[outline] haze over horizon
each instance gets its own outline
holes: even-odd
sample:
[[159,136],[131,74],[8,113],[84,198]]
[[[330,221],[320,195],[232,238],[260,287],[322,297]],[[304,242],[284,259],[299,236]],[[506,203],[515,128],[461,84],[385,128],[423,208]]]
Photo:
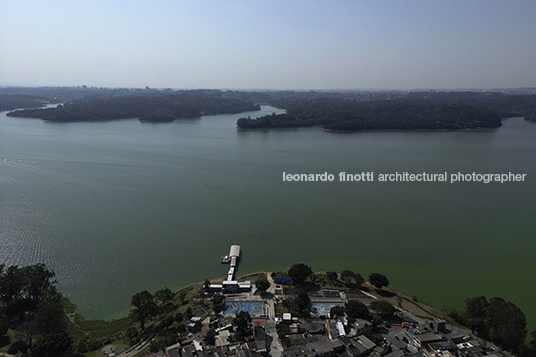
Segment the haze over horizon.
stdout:
[[262,1],[144,1],[140,2],[92,0],[75,1],[52,0],[48,1],[5,1],[0,4],[0,85],[39,86],[149,87],[160,88],[295,89],[436,89],[536,87],[536,73],[534,66],[536,55],[536,1],[522,0],[509,2],[493,0],[413,1]]

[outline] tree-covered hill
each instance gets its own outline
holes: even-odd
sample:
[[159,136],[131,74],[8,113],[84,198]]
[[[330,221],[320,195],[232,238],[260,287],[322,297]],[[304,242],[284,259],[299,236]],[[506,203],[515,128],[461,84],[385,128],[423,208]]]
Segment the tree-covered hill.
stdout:
[[407,93],[395,92],[362,93],[330,92],[326,93],[316,92],[302,92],[274,98],[270,104],[287,110],[286,114],[265,116],[257,119],[241,118],[237,121],[237,127],[245,129],[310,126],[321,125],[326,130],[336,131],[382,129],[424,129],[435,130],[442,129],[453,130],[486,127],[497,127],[501,125],[501,118],[516,116],[524,116],[528,121],[532,113],[536,113],[536,95],[506,95],[502,93],[468,92],[413,92]]
[[2,94],[0,97],[0,111],[6,111],[21,108],[29,108],[42,107],[50,103],[54,103],[54,101],[49,99],[45,97],[30,95],[16,94]]
[[237,126],[244,129],[259,128],[294,127],[305,126],[322,125],[325,130],[343,131],[349,130],[390,129],[448,129],[452,130],[482,127],[499,127],[501,123],[500,115],[486,108],[466,105],[454,105],[423,103],[405,100],[387,101],[335,104],[323,105],[313,104],[289,110],[286,114],[265,116],[255,120],[243,118],[238,120]]
[[173,118],[193,118],[206,115],[224,114],[260,110],[260,106],[244,100],[233,98],[224,98],[218,90],[207,93],[200,91],[182,91],[170,94],[150,95],[135,95],[112,97],[85,98],[74,100],[54,108],[18,110],[7,114],[9,116],[38,118],[49,121],[58,122],[93,121],[102,121],[127,118],[140,118],[145,121],[169,121]]
[[531,113],[526,116],[525,115],[525,120],[533,122],[536,122],[536,112],[532,113]]

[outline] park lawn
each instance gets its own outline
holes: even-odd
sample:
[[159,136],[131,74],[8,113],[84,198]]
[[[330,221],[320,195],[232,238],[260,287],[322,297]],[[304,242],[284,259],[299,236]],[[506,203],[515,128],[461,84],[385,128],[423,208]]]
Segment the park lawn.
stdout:
[[354,299],[367,297],[368,296],[362,293],[354,292],[345,292],[346,297],[349,299]]
[[377,293],[377,291],[371,289],[369,293],[381,299],[385,300],[389,302],[393,305],[401,308],[419,317],[432,319],[438,316],[442,317],[442,313],[436,309],[421,302],[414,301],[410,298],[400,293],[399,295],[392,294],[391,296],[384,296]]
[[15,331],[9,328],[7,334],[1,337],[0,340],[3,346],[0,348],[0,352],[4,352],[7,353],[11,343],[15,342],[17,339],[15,333]]
[[320,272],[322,273],[316,273],[307,279],[307,280],[324,288],[329,288],[344,289],[347,287],[346,286],[337,280],[333,280],[328,277],[326,273]]
[[146,347],[134,355],[133,357],[141,357],[146,355],[149,354],[150,350],[150,347],[148,346]]
[[74,323],[83,331],[90,333],[91,337],[96,338],[102,338],[110,336],[120,331],[125,329],[135,322],[129,317],[125,317],[120,319],[112,320],[86,320],[80,315],[76,315],[74,319]]
[[276,315],[282,316],[283,313],[287,313],[290,312],[287,308],[282,305],[284,304],[278,303],[275,306],[275,311]]
[[252,282],[253,283],[261,279],[267,279],[267,275],[265,272],[261,272],[259,273],[250,274],[242,276],[241,277],[240,275],[239,280],[248,280]]
[[[116,354],[120,353],[124,351],[130,347],[126,340],[117,340],[110,343],[117,346]],[[102,357],[103,355],[101,351],[103,346],[97,350],[90,352],[86,353],[84,357]]]

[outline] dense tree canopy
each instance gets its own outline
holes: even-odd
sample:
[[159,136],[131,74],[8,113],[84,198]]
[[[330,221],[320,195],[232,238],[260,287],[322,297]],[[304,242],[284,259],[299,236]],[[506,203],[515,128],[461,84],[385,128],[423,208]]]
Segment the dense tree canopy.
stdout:
[[364,279],[359,273],[355,273],[349,270],[344,270],[341,274],[341,278],[348,286],[353,287],[358,287],[358,288],[363,284],[365,280]]
[[44,264],[38,264],[24,267],[12,266],[7,268],[2,264],[0,267],[0,300],[7,309],[6,311],[19,314],[31,311],[36,308],[39,303],[43,298],[44,292],[52,287],[55,282],[54,277],[55,275],[53,271],[47,269]]
[[355,278],[355,273],[349,270],[343,270],[341,273],[341,278],[344,279],[349,279]]
[[388,278],[383,275],[378,273],[371,273],[369,277],[369,282],[377,288],[380,289],[384,286],[388,286],[389,284]]
[[525,316],[521,310],[511,302],[508,302],[501,298],[495,297],[489,301],[487,312],[487,318],[489,325],[489,335],[490,339],[512,351],[519,352],[521,347],[524,343],[526,335],[526,320]]
[[369,306],[372,311],[373,311],[384,318],[390,317],[394,316],[397,310],[396,309],[392,304],[387,301],[383,300],[376,300],[372,302],[371,302]]
[[288,270],[288,274],[295,284],[300,284],[304,282],[312,273],[312,269],[308,266],[302,263],[298,263],[291,266],[292,267]]
[[497,127],[501,125],[500,115],[485,107],[465,105],[453,105],[417,102],[406,100],[388,101],[351,103],[343,102],[326,104],[320,103],[290,109],[286,114],[274,115],[274,114],[255,119],[240,118],[237,122],[237,126],[244,129],[286,127],[294,127],[320,125],[326,130],[339,131],[381,129],[449,129],[453,130],[482,127]]
[[60,122],[87,121],[102,121],[129,118],[139,118],[143,121],[157,122],[162,121],[172,121],[176,118],[195,118],[204,115],[211,115],[260,110],[260,106],[240,99],[224,97],[222,92],[216,91],[209,92],[191,91],[181,91],[170,94],[165,92],[159,95],[133,95],[113,97],[106,96],[91,98],[76,99],[54,108],[21,110],[8,113],[8,116],[38,118],[49,121]]
[[536,112],[532,112],[534,113],[530,113],[525,116],[525,118],[527,121],[536,122]]
[[266,292],[270,286],[271,285],[269,281],[265,278],[264,278],[257,280],[255,284],[257,289],[262,293]]
[[142,329],[146,328],[144,326],[146,319],[153,317],[157,312],[157,306],[151,293],[145,290],[141,292],[134,295],[131,300],[131,305],[135,307],[131,312],[136,319],[140,321]]
[[30,95],[14,94],[10,95],[5,94],[0,96],[0,111],[4,111],[22,108],[30,108],[41,107],[50,102],[49,100],[43,97],[36,96]]
[[214,328],[210,328],[207,333],[205,337],[205,342],[209,345],[215,345],[216,333],[215,329]]
[[213,310],[216,315],[217,315],[222,312],[225,306],[225,295],[219,294],[214,294],[212,298]]
[[330,313],[330,318],[340,317],[344,316],[344,314],[346,311],[345,307],[341,305],[335,305],[331,307],[330,310],[329,315]]
[[69,301],[56,290],[53,271],[47,269],[43,263],[24,267],[12,266],[7,268],[2,264],[0,268],[0,300],[2,304],[0,320],[7,318],[15,324],[21,337],[18,341],[14,341],[9,349],[10,353],[25,352],[29,350],[31,356],[69,356],[73,354],[72,339],[69,333],[68,321],[64,308],[64,302]]
[[174,298],[174,294],[169,288],[165,287],[164,288],[157,290],[154,295],[154,299],[160,303],[161,305],[165,305],[171,302],[172,302],[173,298]]
[[367,307],[362,303],[360,301],[354,300],[349,300],[349,301],[345,303],[344,307],[346,312],[349,317],[354,318],[368,319],[370,318],[370,314]]
[[298,293],[294,297],[288,298],[283,301],[283,305],[294,315],[304,317],[308,317],[310,312],[310,308],[311,300],[306,290],[304,289],[299,289]]
[[526,327],[526,318],[522,311],[512,303],[498,297],[494,297],[488,301],[483,295],[465,300],[465,312],[453,314],[453,317],[459,322],[469,327],[480,336],[494,342],[515,353],[520,353],[531,345],[525,346],[525,339],[527,334]]
[[233,324],[235,327],[236,334],[239,339],[243,340],[247,337],[252,335],[252,321],[251,317],[249,313],[245,311],[240,311],[233,320]]
[[383,129],[448,129],[452,130],[485,127],[497,127],[501,125],[501,118],[517,116],[523,116],[530,121],[536,111],[536,95],[507,95],[502,93],[464,92],[416,92],[406,93],[394,92],[343,93],[309,92],[280,94],[267,101],[277,107],[287,109],[285,114],[264,116],[257,119],[241,118],[237,121],[237,127],[245,129],[287,127],[295,127],[321,125],[326,130],[337,131]]
[[532,356],[536,356],[536,330],[534,330],[530,335],[531,339],[525,351],[525,354],[523,355]]

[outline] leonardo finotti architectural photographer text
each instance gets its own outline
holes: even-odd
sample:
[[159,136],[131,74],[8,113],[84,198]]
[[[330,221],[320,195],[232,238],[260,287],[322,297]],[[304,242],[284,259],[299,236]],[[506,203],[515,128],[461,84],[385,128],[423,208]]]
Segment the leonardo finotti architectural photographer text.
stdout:
[[334,181],[345,182],[372,182],[376,181],[381,182],[448,182],[452,183],[461,182],[480,182],[484,183],[497,182],[503,183],[510,182],[524,182],[527,174],[503,173],[463,173],[459,172],[450,174],[446,172],[442,173],[428,173],[424,172],[415,174],[406,172],[384,173],[375,174],[374,172],[363,172],[355,174],[352,173],[340,172],[337,175],[325,172],[318,174],[296,174],[283,172],[283,181],[288,182],[307,182],[311,181],[316,182],[330,182]]

